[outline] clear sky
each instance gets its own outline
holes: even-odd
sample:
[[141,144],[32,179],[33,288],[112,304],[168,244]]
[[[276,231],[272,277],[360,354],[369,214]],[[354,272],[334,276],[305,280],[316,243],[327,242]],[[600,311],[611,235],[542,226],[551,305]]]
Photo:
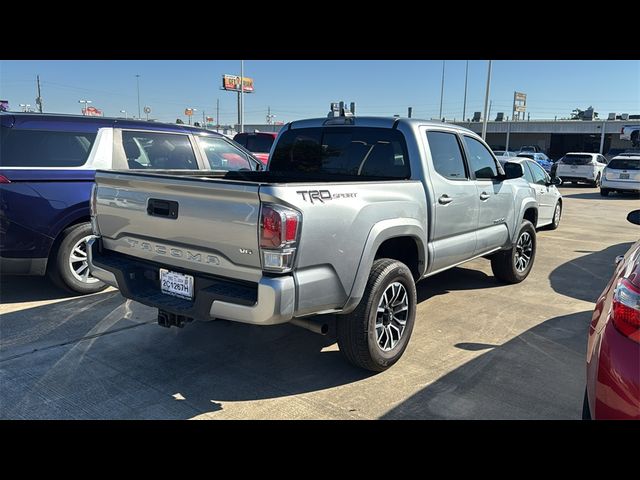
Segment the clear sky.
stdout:
[[[179,117],[185,120],[184,108],[197,108],[196,116],[201,120],[203,111],[215,117],[216,98],[220,100],[220,124],[236,123],[236,94],[220,90],[222,74],[239,74],[240,61],[191,60],[165,61],[0,61],[0,99],[8,99],[12,110],[20,110],[19,103],[35,105],[36,89],[36,74],[40,74],[45,112],[80,113],[79,99],[89,99],[108,116],[121,116],[120,110],[126,110],[129,116],[137,114],[136,74],[140,75],[141,106],[150,105],[153,119],[174,122]],[[245,95],[245,123],[264,123],[269,105],[278,122],[308,117],[325,116],[331,101],[356,101],[358,115],[406,115],[408,105],[413,107],[414,118],[437,118],[439,113],[442,61],[415,60],[349,61],[245,60],[245,76],[254,78],[255,93]],[[494,60],[491,88],[491,118],[501,111],[510,116],[514,90],[525,92],[531,119],[568,117],[574,108],[587,109],[591,104],[604,119],[609,112],[640,114],[640,61],[522,61]],[[443,115],[448,119],[462,119],[465,70],[465,60],[446,61]],[[482,110],[486,85],[487,61],[471,60],[469,64],[467,118]]]

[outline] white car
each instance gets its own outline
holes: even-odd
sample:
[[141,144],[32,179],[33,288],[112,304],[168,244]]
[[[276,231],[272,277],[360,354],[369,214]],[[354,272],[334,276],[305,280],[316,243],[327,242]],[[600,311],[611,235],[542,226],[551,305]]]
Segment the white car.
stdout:
[[587,183],[597,187],[599,186],[603,175],[603,171],[606,166],[606,160],[604,156],[596,153],[573,152],[568,153],[557,162],[556,176],[561,178],[563,183]]
[[640,194],[640,155],[623,155],[612,158],[606,167],[603,174],[600,191],[602,196],[606,196],[611,192],[615,191],[620,192],[628,192]]
[[562,196],[556,186],[561,182],[557,177],[552,179],[549,175],[539,164],[534,161],[524,157],[513,157],[515,158],[498,159],[502,164],[509,163],[517,163],[521,164],[524,172],[524,178],[529,184],[534,191],[538,204],[538,216],[536,224],[537,229],[546,226],[553,231],[558,228],[561,218],[563,202]]

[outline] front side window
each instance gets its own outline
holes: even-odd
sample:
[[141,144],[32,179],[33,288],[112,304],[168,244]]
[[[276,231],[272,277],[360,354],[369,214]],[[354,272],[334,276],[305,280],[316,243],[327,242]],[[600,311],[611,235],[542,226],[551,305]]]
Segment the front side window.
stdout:
[[213,170],[227,170],[231,171],[244,170],[252,170],[252,164],[248,159],[246,154],[228,142],[221,138],[215,137],[199,137],[198,140],[206,155],[209,164],[209,168]]
[[547,175],[545,171],[537,164],[533,162],[525,162],[527,163],[533,177],[533,183],[543,185],[547,185]]
[[97,133],[88,133],[33,130],[21,130],[2,127],[0,139],[0,166],[7,167],[78,167],[84,165],[87,160]]
[[123,145],[129,169],[198,169],[196,158],[188,135],[147,132],[123,131],[122,136]]
[[487,148],[479,141],[471,137],[465,135],[464,139],[467,150],[470,167],[475,174],[476,178],[481,179],[490,179],[498,176],[498,171],[493,157]]
[[456,134],[452,133],[433,131],[428,131],[427,136],[433,164],[436,171],[443,177],[453,180],[465,180],[467,177],[462,152]]
[[291,129],[282,134],[276,146],[268,169],[273,172],[300,173],[319,173],[327,175],[341,175],[406,179],[410,176],[409,160],[406,151],[406,145],[402,133],[396,130],[364,127],[319,127],[311,128]]

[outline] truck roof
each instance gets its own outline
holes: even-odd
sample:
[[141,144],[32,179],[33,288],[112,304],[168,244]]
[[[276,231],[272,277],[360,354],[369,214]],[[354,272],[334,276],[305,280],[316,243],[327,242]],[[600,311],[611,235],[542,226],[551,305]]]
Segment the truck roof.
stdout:
[[[347,125],[383,128],[393,128],[395,124],[404,124],[412,127],[417,126],[442,127],[472,134],[477,137],[476,133],[468,129],[454,124],[414,118],[385,117],[363,116],[353,116],[349,117],[322,117],[310,119],[293,121],[283,126],[283,129],[292,128],[307,128],[325,126],[334,126]],[[348,119],[353,119],[353,124],[347,123]]]

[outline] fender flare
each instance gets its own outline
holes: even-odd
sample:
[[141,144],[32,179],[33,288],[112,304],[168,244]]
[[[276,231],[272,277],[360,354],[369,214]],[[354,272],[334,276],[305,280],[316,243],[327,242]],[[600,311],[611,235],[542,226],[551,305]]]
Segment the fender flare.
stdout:
[[350,293],[341,313],[348,313],[354,310],[362,299],[377,250],[384,241],[398,237],[412,237],[416,242],[418,252],[419,272],[420,279],[426,270],[427,266],[426,234],[422,225],[418,220],[411,218],[395,218],[381,221],[374,224],[369,233],[364,246]]

